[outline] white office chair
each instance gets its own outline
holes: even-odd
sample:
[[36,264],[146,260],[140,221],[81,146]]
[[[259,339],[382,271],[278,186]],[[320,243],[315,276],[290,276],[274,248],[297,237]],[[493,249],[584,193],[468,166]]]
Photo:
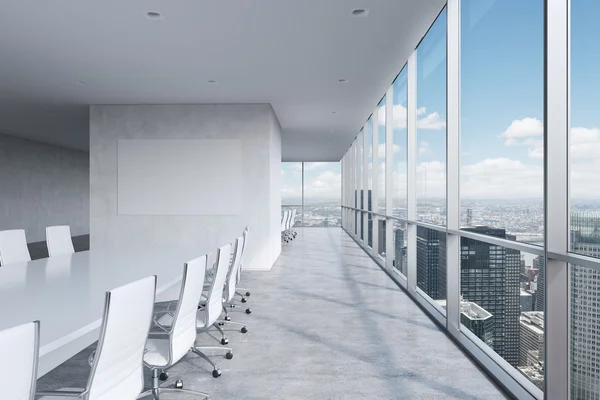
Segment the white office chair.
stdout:
[[232,322],[227,312],[226,305],[235,306],[234,301],[234,297],[236,293],[236,289],[237,277],[239,273],[239,269],[241,264],[241,257],[244,244],[244,235],[236,239],[234,249],[233,261],[228,274],[223,295],[223,309],[225,313],[224,319],[218,321],[220,325],[227,324],[241,326],[241,333],[247,333],[247,328],[246,324],[237,322]]
[[282,216],[281,225],[281,234],[282,238],[285,242],[289,242],[286,232],[287,230],[287,224],[289,217],[290,212],[291,211],[285,210]]
[[28,248],[24,230],[8,230],[4,231],[0,231],[0,266],[17,263],[31,261],[31,257]]
[[237,287],[237,285],[241,280],[241,272],[244,268],[243,261],[243,257],[245,250],[249,231],[249,227],[246,226],[243,233],[244,239],[241,256],[239,270],[236,279],[236,294],[240,296],[243,303],[245,303],[246,298],[244,297],[249,297],[251,294],[249,289]]
[[68,226],[52,226],[46,228],[46,239],[48,251],[50,257],[60,255],[66,254],[70,254],[74,253],[74,249],[71,236],[70,227]]
[[[228,344],[228,340],[217,322],[222,312],[223,306],[223,297],[224,287],[228,272],[230,263],[231,243],[219,248],[217,252],[217,265],[215,275],[211,283],[206,299],[205,306],[198,310],[196,322],[196,328],[198,333],[208,332],[213,326],[222,334],[221,345]],[[204,354],[204,351],[220,351],[225,350],[231,354],[228,358],[233,356],[232,349],[224,347],[204,347],[196,347],[194,353],[202,357],[210,363],[213,367],[213,376],[218,377],[221,373],[217,366],[208,356]]]
[[2,398],[13,400],[33,400],[35,396],[35,388],[36,384],[39,346],[39,322],[36,321],[0,331],[0,370],[0,374],[6,382],[2,389]]
[[174,314],[169,311],[162,312],[163,316],[168,313],[171,317],[169,326],[164,326],[159,323],[159,313],[155,316],[156,326],[162,330],[158,332],[151,330],[146,346],[146,352],[144,356],[144,364],[152,370],[152,387],[141,395],[152,395],[155,400],[160,399],[160,393],[184,393],[192,395],[198,395],[207,399],[211,398],[208,394],[191,390],[183,389],[183,382],[178,379],[174,388],[167,388],[159,386],[159,379],[164,380],[169,379],[166,371],[178,362],[189,352],[195,352],[194,343],[197,335],[196,328],[196,316],[198,304],[202,293],[207,264],[207,254],[188,262],[184,266],[183,277],[179,300]]
[[102,324],[97,348],[90,363],[92,368],[85,389],[66,389],[48,392],[38,392],[37,395],[46,396],[38,400],[66,400],[77,398],[84,400],[136,400],[144,388],[143,365],[143,359],[146,341],[152,320],[155,297],[156,276],[151,276],[106,292],[105,305]]
[[[216,271],[212,280],[209,286],[208,293],[205,300],[200,301],[205,304],[198,307],[199,300],[196,303],[197,308],[196,321],[196,332],[199,333],[207,332],[214,327],[222,334],[221,344],[225,345],[229,342],[223,331],[217,322],[223,307],[223,292],[228,270],[231,250],[231,245],[228,244],[219,248],[217,252]],[[212,377],[218,378],[221,374],[221,372],[214,361],[202,351],[218,352],[225,351],[226,358],[231,359],[233,355],[232,349],[228,347],[211,347],[203,346],[190,349],[193,353],[201,357],[210,363],[213,367]],[[167,313],[156,320],[157,324],[163,327],[170,327],[173,323],[175,317],[171,314]],[[159,376],[162,380],[167,379],[166,375]]]
[[295,219],[297,210],[293,208],[292,215],[290,220],[290,224],[289,228],[291,232],[292,238],[295,238],[297,234],[297,232],[293,230],[293,228],[295,224]]

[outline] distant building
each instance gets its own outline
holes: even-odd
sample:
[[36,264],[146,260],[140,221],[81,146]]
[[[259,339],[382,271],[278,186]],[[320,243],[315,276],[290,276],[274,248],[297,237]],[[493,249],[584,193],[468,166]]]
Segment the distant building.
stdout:
[[446,233],[435,230],[426,228],[421,226],[417,226],[417,286],[422,290],[430,297],[435,300],[442,299],[446,299]]
[[[461,323],[466,327],[491,348],[493,348],[494,330],[494,322],[491,314],[476,303],[467,301],[461,298],[460,304],[461,314]],[[447,305],[447,301],[443,299],[435,301],[445,309]]]
[[520,302],[521,312],[528,312],[533,311],[533,297],[531,293],[524,289],[520,289]]
[[[521,259],[519,251],[467,238],[461,237],[461,294],[466,301],[474,302],[492,314],[494,322],[494,331],[493,350],[515,367],[518,365],[519,353],[519,317],[521,308],[520,303],[520,275]],[[464,230],[481,234],[514,240],[513,236],[507,235],[504,229],[495,228],[484,226],[479,226],[465,229]]]
[[470,207],[468,210],[467,208],[467,212],[466,223],[467,227],[471,227],[472,225],[473,215],[473,211]]
[[533,261],[533,267],[538,270],[536,289],[536,297],[535,310],[543,312],[545,307],[545,273],[545,259],[541,256],[537,256]]
[[524,374],[537,386],[543,390],[544,378],[544,364],[545,360],[544,345],[544,312],[533,311],[531,312],[523,312],[520,317],[520,340],[519,363],[519,370]]
[[406,270],[407,266],[406,253],[406,248],[404,245],[404,230],[397,228],[394,231],[394,251],[395,249],[394,257],[393,266],[402,273],[406,276],[407,271]]
[[[600,399],[600,336],[598,328],[600,324],[600,271],[594,269],[576,266],[571,267],[571,326],[571,369],[572,399],[595,400]],[[600,257],[600,214],[593,212],[574,212],[571,216],[571,250],[578,253],[596,257]]]
[[384,219],[380,219],[378,225],[379,229],[378,230],[378,254],[385,255],[386,253],[386,220]]

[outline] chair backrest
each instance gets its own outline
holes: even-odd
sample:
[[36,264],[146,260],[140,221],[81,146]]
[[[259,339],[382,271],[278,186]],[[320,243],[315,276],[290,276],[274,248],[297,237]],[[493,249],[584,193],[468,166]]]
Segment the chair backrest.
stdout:
[[241,263],[241,256],[242,250],[244,243],[244,236],[242,235],[236,239],[234,247],[233,255],[233,259],[229,271],[225,287],[223,294],[223,299],[227,302],[231,301],[235,295],[235,291],[237,282],[237,278],[239,274],[239,270]]
[[46,228],[46,239],[49,256],[54,256],[74,253],[74,249],[71,236],[70,227],[68,226],[52,226]]
[[216,271],[210,286],[206,304],[206,320],[205,322],[207,326],[214,324],[222,312],[223,300],[223,291],[229,268],[231,249],[231,244],[227,244],[219,248],[217,252]]
[[156,284],[156,276],[150,276],[107,292],[102,326],[95,357],[86,389],[88,393],[87,400],[132,400],[137,398],[143,389],[144,382],[143,371],[143,356],[153,314]]
[[0,231],[0,265],[4,266],[4,265],[23,262],[31,261],[24,230],[8,230],[4,231]]
[[208,258],[208,255],[204,255],[188,262],[184,266],[183,278],[180,295],[171,330],[171,357],[170,364],[176,363],[185,355],[194,344],[197,335],[196,328],[196,317],[200,300],[202,295]]
[[249,231],[249,227],[247,225],[244,230],[243,235],[244,241],[243,239],[243,244],[240,256],[240,265],[238,269],[238,272],[236,276],[236,284],[240,282],[241,278],[241,270],[242,272],[244,266],[243,263],[243,258],[247,242],[248,235]]
[[14,400],[33,400],[35,395],[35,388],[36,384],[39,346],[39,322],[36,321],[0,331],[0,338],[0,374],[7,379],[7,384],[3,385],[2,392],[2,398]]
[[281,227],[281,232],[283,232],[287,229],[286,222],[287,224],[288,215],[289,211],[285,210],[282,216]]
[[290,223],[290,229],[295,225],[296,209],[293,209],[291,218]]

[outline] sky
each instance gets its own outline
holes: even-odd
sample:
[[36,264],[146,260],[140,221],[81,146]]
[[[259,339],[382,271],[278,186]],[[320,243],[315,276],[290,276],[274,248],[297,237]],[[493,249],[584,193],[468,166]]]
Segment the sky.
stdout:
[[[527,199],[543,201],[543,151],[544,63],[543,0],[463,0],[461,12],[461,100],[460,109],[461,158],[461,199]],[[600,2],[593,0],[576,0],[571,5],[571,113],[570,148],[571,176],[570,188],[572,199],[600,199],[600,134],[598,58],[594,50],[600,41],[600,33],[594,19],[600,12]],[[445,195],[446,129],[446,13],[444,9],[417,49],[417,197],[420,202],[429,199],[443,199]],[[406,161],[406,67],[394,83],[393,113],[394,159],[390,161],[394,176],[393,194],[395,206],[405,203]],[[378,139],[379,171],[385,171],[385,97],[373,118]],[[320,174],[328,173],[331,179],[339,173],[339,166],[331,170],[324,166]],[[328,175],[307,180],[308,185],[320,185]],[[334,196],[327,191],[314,189],[315,196]]]
[[[338,162],[305,162],[304,167],[304,201],[305,205],[325,202],[339,204],[341,203],[341,164]],[[281,171],[282,183],[282,205],[302,205],[302,162],[283,162]]]

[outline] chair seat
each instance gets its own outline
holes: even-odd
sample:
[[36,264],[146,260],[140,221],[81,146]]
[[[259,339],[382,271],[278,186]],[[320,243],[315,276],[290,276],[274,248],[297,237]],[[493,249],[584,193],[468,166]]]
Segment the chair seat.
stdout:
[[[37,399],[40,400],[71,400],[76,399],[76,397],[70,396],[44,396]],[[82,388],[63,388],[56,390],[56,392],[65,391],[73,391],[82,392],[86,389]]]
[[146,345],[146,351],[144,355],[144,362],[149,365],[159,367],[168,365],[169,354],[170,348],[170,343],[168,339],[148,339]]

